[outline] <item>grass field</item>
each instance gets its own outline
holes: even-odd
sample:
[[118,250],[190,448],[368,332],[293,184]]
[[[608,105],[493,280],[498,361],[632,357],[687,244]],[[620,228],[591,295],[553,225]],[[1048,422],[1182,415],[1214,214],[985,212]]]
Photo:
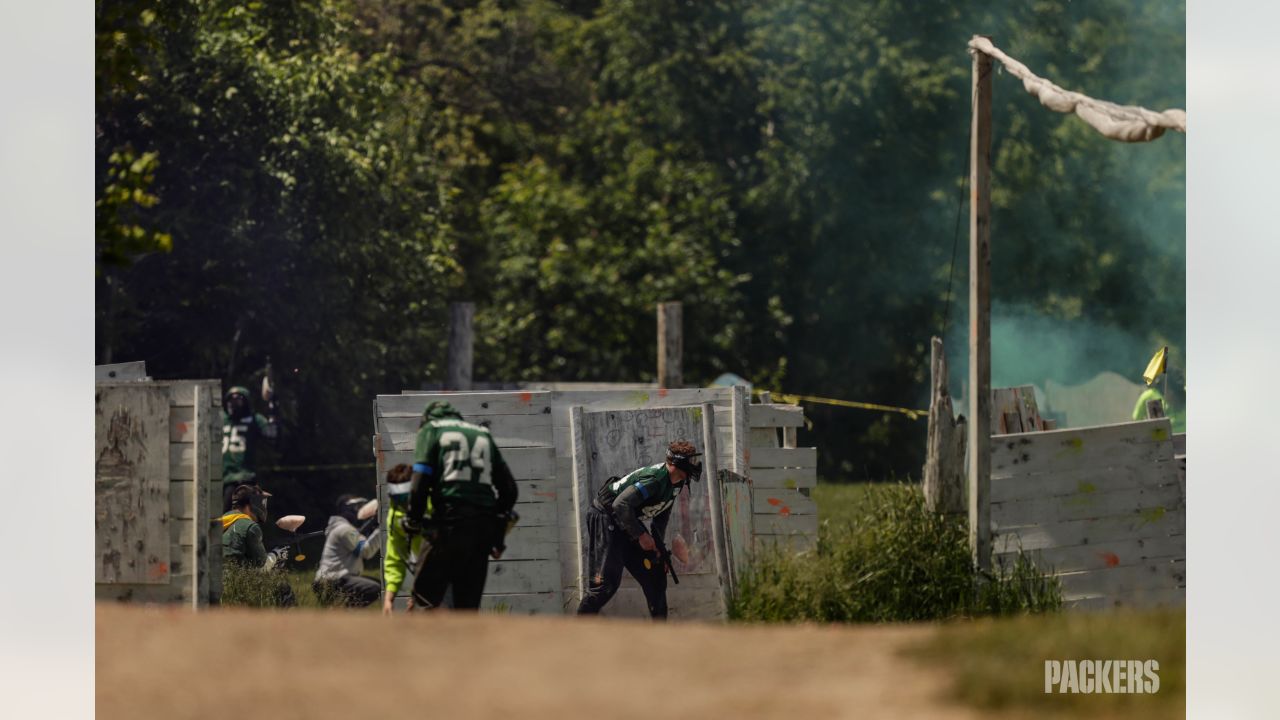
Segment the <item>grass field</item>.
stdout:
[[[907,656],[931,666],[947,667],[955,678],[950,697],[985,711],[1009,717],[1122,717],[1132,719],[1182,717],[1185,713],[1185,611],[1181,609],[1160,610],[1065,613],[944,623],[934,637],[908,651]],[[1044,663],[1051,660],[1156,660],[1159,664],[1159,688],[1155,694],[1048,694],[1044,692]]]

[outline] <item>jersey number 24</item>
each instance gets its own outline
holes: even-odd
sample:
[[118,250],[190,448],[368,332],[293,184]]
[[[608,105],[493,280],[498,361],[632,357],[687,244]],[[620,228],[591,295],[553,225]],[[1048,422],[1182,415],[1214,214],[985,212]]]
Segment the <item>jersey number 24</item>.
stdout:
[[446,482],[472,481],[471,471],[479,471],[479,482],[490,485],[490,438],[485,435],[477,435],[474,446],[470,446],[466,437],[462,432],[450,431],[442,434],[440,442],[444,472],[441,479]]

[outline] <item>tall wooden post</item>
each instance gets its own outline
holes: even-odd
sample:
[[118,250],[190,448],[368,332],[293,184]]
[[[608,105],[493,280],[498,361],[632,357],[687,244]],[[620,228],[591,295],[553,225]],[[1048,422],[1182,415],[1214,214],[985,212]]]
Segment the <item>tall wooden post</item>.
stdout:
[[970,328],[969,339],[969,391],[970,401],[968,461],[970,545],[975,563],[982,569],[989,569],[991,560],[990,491],[990,268],[991,261],[990,225],[992,58],[981,52],[973,51],[972,91],[973,99],[970,152],[970,186],[971,190],[969,299]]
[[473,320],[475,305],[470,302],[455,302],[449,304],[449,322],[446,381],[446,390],[470,390],[472,386],[473,352]]
[[682,302],[664,302],[658,304],[657,313],[658,355],[658,380],[660,388],[678,388],[683,386],[682,373]]

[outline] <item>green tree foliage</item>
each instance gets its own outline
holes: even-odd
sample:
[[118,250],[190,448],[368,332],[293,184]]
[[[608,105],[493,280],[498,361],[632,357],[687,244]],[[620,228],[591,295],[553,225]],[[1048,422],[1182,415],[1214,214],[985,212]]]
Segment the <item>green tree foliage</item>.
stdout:
[[[1044,0],[996,8],[971,2],[647,0],[553,3],[542,0],[315,0],[303,3],[136,0],[98,5],[98,169],[100,206],[99,236],[146,241],[119,254],[137,262],[107,269],[99,283],[99,340],[104,356],[145,359],[156,376],[213,376],[238,382],[270,354],[281,367],[295,461],[366,457],[370,396],[440,380],[447,299],[478,302],[476,377],[495,380],[644,380],[654,378],[654,302],[678,298],[686,303],[686,378],[702,383],[727,370],[788,391],[916,407],[927,402],[928,336],[946,332],[958,391],[964,372],[966,257],[961,187],[967,171],[970,83],[969,36],[983,32],[1040,74],[1097,97],[1158,108],[1184,105],[1182,7],[1154,2]],[[1076,382],[1106,368],[1132,375],[1158,344],[1183,345],[1183,137],[1132,147],[1103,140],[1074,117],[1050,113],[1003,73],[995,81],[994,300],[1000,313],[1033,318],[1079,347],[1082,360],[1054,364],[1030,348],[996,349],[995,382]],[[914,473],[921,459],[925,424],[903,418],[813,406],[811,435],[830,478]],[[125,181],[110,158],[134,151]],[[154,253],[162,233],[172,237],[172,253]]]

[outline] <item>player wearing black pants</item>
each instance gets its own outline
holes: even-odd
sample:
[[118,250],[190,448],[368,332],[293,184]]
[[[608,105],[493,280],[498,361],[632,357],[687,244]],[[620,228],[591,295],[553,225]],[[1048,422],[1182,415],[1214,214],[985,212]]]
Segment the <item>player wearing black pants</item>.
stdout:
[[518,495],[515,481],[488,429],[468,422],[447,402],[435,401],[428,405],[416,441],[409,502],[402,526],[410,536],[424,531],[423,517],[430,497],[432,510],[426,537],[430,544],[417,571],[413,589],[414,605],[428,609],[439,608],[450,585],[453,589],[453,609],[478,610],[486,579],[488,558],[500,558],[503,547],[503,532]]
[[[668,611],[666,599],[666,570],[658,548],[663,539],[678,488],[700,477],[702,464],[694,459],[699,455],[692,444],[686,441],[674,441],[669,446],[665,462],[637,469],[622,478],[612,478],[602,486],[587,513],[587,526],[589,581],[577,614],[596,614],[608,603],[619,587],[624,567],[637,581],[643,590],[651,617],[660,620],[666,619]],[[641,520],[648,520],[650,524],[647,529]]]

